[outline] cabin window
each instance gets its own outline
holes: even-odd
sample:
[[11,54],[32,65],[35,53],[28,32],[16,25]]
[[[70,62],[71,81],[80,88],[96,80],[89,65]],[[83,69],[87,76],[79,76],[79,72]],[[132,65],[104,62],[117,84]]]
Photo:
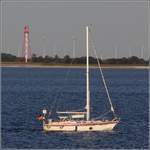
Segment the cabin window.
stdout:
[[75,131],[77,131],[77,126],[75,126]]
[[64,126],[60,126],[60,129],[64,128],[62,127]]
[[94,128],[90,127],[89,126],[89,130],[92,130]]

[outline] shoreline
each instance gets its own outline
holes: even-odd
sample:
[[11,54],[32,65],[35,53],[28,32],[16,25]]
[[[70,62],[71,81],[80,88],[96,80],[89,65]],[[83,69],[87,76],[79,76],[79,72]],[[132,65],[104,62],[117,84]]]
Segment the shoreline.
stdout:
[[[0,64],[0,67],[3,68],[86,68],[86,66],[84,65],[71,65],[73,66],[69,65],[51,65],[35,64],[9,64],[5,63],[7,64]],[[150,69],[150,66],[142,65],[101,65],[102,68],[118,69]],[[90,68],[98,68],[98,66],[92,65],[91,64]]]

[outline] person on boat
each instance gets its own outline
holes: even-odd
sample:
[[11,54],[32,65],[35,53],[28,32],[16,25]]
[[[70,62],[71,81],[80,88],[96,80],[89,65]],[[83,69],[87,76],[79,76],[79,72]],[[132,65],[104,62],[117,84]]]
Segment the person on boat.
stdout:
[[49,113],[47,109],[43,109],[43,115],[38,115],[36,118],[37,120],[47,122],[50,114],[52,113],[50,111]]

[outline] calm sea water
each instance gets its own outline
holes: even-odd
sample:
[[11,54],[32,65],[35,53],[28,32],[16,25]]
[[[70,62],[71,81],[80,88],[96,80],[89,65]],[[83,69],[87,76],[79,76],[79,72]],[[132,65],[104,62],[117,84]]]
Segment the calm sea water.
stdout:
[[[104,69],[104,73],[109,89],[116,112],[121,119],[121,121],[113,132],[93,132],[89,133],[85,132],[81,133],[49,133],[47,134],[42,131],[42,123],[36,120],[36,116],[41,113],[42,109],[45,107],[49,109],[52,108],[58,110],[71,110],[83,108],[85,107],[85,69],[66,69],[26,68],[2,68],[2,142],[2,148],[148,148],[148,74],[148,70],[139,69]],[[100,76],[98,69],[91,69],[91,105],[92,117],[96,117],[110,109],[110,108]]]

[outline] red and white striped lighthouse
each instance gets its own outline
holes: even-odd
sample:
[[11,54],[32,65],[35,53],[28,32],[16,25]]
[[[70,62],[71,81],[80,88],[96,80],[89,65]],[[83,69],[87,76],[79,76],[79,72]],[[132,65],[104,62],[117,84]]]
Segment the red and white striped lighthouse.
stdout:
[[29,27],[27,24],[24,28],[24,38],[23,51],[23,57],[25,58],[25,62],[26,64],[31,57],[31,50],[30,46],[29,33]]

